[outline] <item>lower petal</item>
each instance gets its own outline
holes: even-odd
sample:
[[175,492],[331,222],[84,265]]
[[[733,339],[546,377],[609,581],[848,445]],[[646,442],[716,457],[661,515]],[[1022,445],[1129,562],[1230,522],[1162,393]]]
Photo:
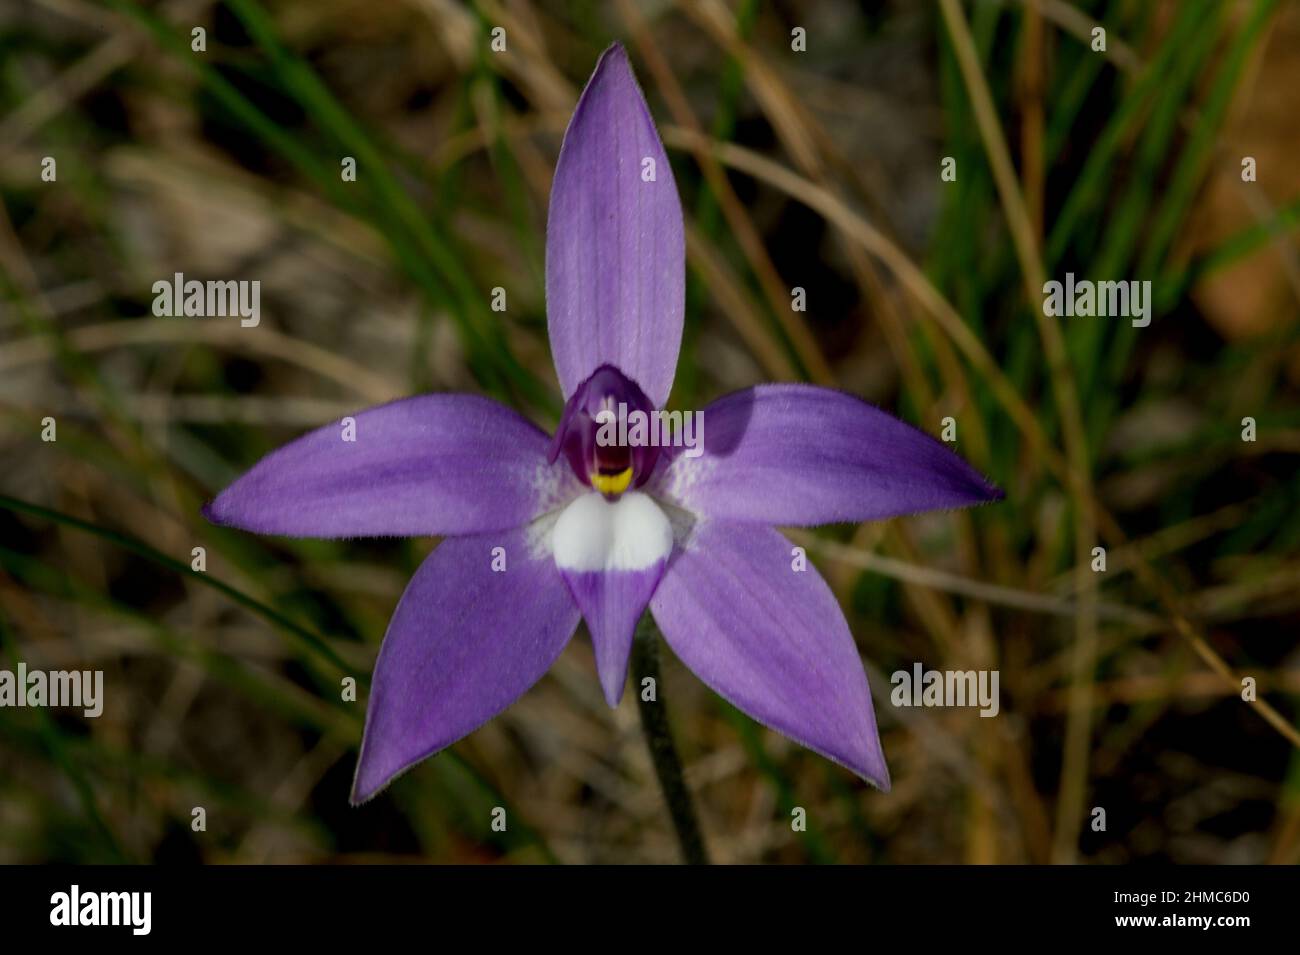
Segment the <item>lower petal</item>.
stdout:
[[366,725],[352,796],[354,804],[368,800],[405,769],[460,739],[509,706],[543,676],[561,652],[578,624],[579,613],[546,549],[537,543],[531,527],[511,531],[444,540],[421,565],[399,602],[378,655],[369,700]]
[[591,633],[598,672],[607,703],[617,706],[625,685],[629,657],[636,625],[659,583],[672,547],[672,530],[667,517],[649,496],[632,491],[611,502],[596,493],[587,494],[570,504],[556,521],[552,541],[556,564],[577,603]]
[[650,605],[664,636],[678,657],[713,690],[756,720],[849,769],[883,790],[889,790],[889,777],[879,739],[865,672],[849,629],[831,590],[812,565],[794,561],[789,541],[771,528],[711,519],[696,525],[684,549],[676,551]]

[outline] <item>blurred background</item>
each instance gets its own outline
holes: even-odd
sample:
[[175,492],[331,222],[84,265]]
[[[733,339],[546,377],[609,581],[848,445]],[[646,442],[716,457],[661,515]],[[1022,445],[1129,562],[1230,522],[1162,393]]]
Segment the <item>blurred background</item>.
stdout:
[[[1300,652],[1300,336],[1300,122],[1300,3],[1120,0],[533,2],[526,0],[5,0],[0,26],[0,668],[103,669],[105,712],[0,708],[0,862],[674,862],[676,846],[629,693],[616,711],[603,704],[585,631],[527,697],[444,755],[420,765],[362,810],[347,805],[371,667],[390,612],[433,540],[303,542],[224,531],[201,520],[199,506],[271,448],[361,407],[426,390],[490,393],[552,429],[560,406],[544,326],[543,255],[548,187],[565,122],[600,51],[625,42],[670,153],[687,220],[689,282],[685,342],[671,405],[688,410],[760,380],[809,380],[848,389],[936,435],[954,418],[957,450],[1008,492],[998,506],[795,534],[838,593],[870,674],[894,791],[885,795],[728,708],[666,652],[662,691],[714,860],[747,863],[1300,862]],[[918,661],[928,668],[999,670],[1001,713],[892,707],[887,676]],[[1065,275],[1153,281],[1153,322],[1044,317],[1041,283]],[[154,318],[151,285],[173,276],[261,281],[261,320]],[[508,831],[489,830],[491,807],[508,807]],[[492,287],[507,289],[508,311],[489,309]],[[1242,701],[1241,678],[1255,679],[1259,699]],[[807,832],[790,827],[794,807],[807,809]],[[360,684],[356,703],[340,697],[347,676]]]

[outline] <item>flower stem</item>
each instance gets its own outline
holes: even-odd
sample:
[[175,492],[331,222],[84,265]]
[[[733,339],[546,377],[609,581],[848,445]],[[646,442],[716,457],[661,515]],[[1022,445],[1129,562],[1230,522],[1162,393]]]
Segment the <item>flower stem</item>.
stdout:
[[[676,833],[683,858],[687,864],[700,865],[710,863],[698,822],[691,795],[686,785],[681,761],[672,737],[665,705],[660,698],[662,691],[658,651],[659,633],[648,612],[641,621],[632,649],[632,667],[641,723],[653,763]],[[653,679],[653,699],[647,701],[643,686],[645,678]]]

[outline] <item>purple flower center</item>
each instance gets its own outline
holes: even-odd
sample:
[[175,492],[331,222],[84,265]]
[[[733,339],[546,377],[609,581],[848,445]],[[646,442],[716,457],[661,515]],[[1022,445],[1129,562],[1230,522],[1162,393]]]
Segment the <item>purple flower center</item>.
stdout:
[[641,415],[648,419],[654,412],[654,406],[637,384],[612,364],[603,364],[575,389],[566,405],[550,451],[549,459],[553,463],[562,451],[578,478],[613,501],[630,488],[641,486],[651,475],[661,450],[648,442],[637,443],[626,423]]

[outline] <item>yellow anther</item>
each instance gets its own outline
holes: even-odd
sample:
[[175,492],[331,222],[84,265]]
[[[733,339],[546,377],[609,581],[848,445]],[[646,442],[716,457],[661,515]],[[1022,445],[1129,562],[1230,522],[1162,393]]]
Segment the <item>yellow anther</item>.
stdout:
[[598,472],[591,475],[591,481],[594,488],[605,496],[619,496],[630,486],[633,470],[630,466],[622,471],[615,474],[602,474]]

